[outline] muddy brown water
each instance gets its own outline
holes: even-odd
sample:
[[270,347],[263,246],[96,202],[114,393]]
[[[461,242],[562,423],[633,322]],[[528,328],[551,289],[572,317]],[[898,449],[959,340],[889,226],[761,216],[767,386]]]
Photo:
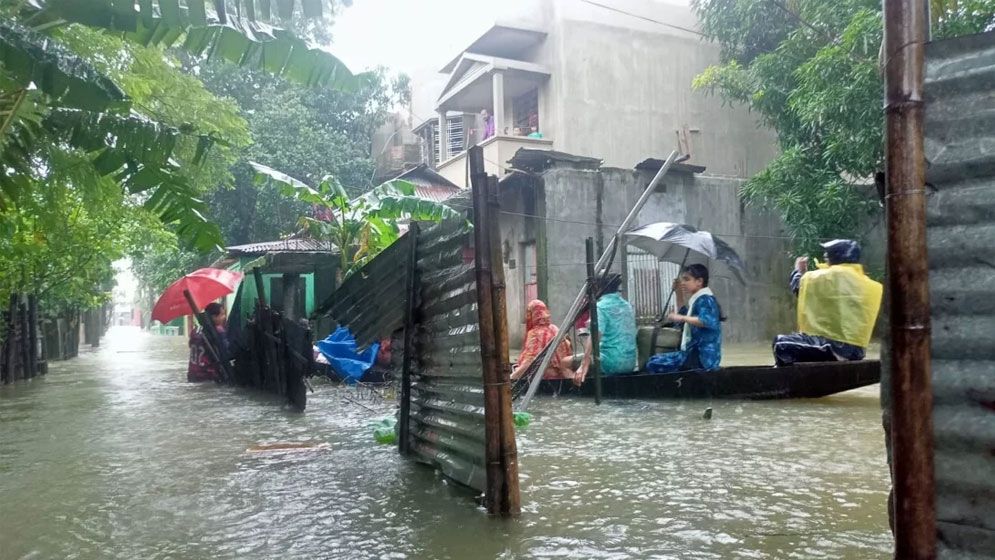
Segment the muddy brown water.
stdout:
[[[469,495],[428,468],[400,459],[393,447],[374,444],[369,423],[391,412],[391,405],[327,384],[318,384],[304,415],[284,410],[269,397],[218,386],[186,384],[184,339],[151,336],[129,328],[114,328],[97,351],[52,366],[48,376],[0,389],[0,559],[396,558],[845,558],[860,559],[889,558],[892,540],[887,526],[886,503],[888,479],[876,386],[810,401],[611,402],[596,408],[589,400],[537,399],[534,423],[520,433],[523,515],[515,520],[489,519]],[[322,444],[315,450],[265,450],[267,445],[286,442]],[[715,410],[711,421],[700,417],[709,404]]]

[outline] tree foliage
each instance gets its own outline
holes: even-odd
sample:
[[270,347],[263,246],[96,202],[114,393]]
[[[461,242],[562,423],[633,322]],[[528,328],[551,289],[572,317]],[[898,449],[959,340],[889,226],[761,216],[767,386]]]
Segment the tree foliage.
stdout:
[[[693,82],[696,88],[721,95],[728,103],[745,105],[777,133],[781,153],[760,173],[749,180],[743,191],[747,202],[769,205],[780,212],[800,254],[820,254],[816,243],[825,238],[862,236],[867,215],[878,210],[878,203],[852,184],[867,181],[883,166],[884,121],[880,61],[883,31],[880,1],[867,0],[840,0],[836,2],[813,0],[693,0],[692,4],[707,36],[721,44],[721,63],[708,68]],[[995,24],[995,0],[931,1],[934,36],[941,37],[983,31]]]
[[359,268],[396,240],[400,234],[399,220],[430,221],[438,222],[447,219],[462,219],[463,215],[444,204],[417,196],[414,184],[401,180],[394,180],[380,185],[353,199],[335,176],[327,176],[314,188],[285,174],[258,163],[252,163],[257,182],[274,184],[283,195],[297,199],[306,204],[329,210],[326,219],[303,217],[300,223],[313,237],[330,242],[340,255],[340,274],[347,275]]
[[337,177],[351,195],[356,196],[369,189],[374,165],[370,152],[374,131],[384,122],[388,109],[402,93],[390,85],[384,71],[376,71],[364,86],[352,91],[305,89],[274,77],[226,65],[209,64],[188,67],[196,72],[209,89],[236,102],[249,125],[253,143],[240,154],[239,163],[233,167],[234,185],[232,189],[219,189],[210,196],[212,215],[220,225],[229,245],[276,239],[295,231],[299,217],[308,213],[311,209],[300,201],[282,196],[273,185],[254,183],[249,161],[256,161],[315,185],[328,174]]

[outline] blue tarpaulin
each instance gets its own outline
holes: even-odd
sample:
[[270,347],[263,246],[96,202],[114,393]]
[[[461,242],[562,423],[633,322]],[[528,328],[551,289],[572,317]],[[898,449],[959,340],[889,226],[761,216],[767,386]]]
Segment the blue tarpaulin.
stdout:
[[380,347],[380,343],[374,343],[362,352],[357,352],[356,340],[350,331],[344,327],[339,327],[324,340],[317,342],[318,349],[329,362],[332,370],[346,382],[351,384],[356,383],[375,362]]

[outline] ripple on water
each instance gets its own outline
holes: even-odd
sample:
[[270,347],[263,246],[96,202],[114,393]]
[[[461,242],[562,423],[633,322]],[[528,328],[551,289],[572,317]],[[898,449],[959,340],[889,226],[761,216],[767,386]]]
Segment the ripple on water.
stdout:
[[[817,401],[713,402],[713,420],[701,420],[701,402],[608,402],[597,408],[589,401],[549,399],[535,401],[536,421],[519,436],[523,499],[523,517],[507,522],[488,518],[469,493],[443,481],[436,471],[399,459],[393,447],[374,445],[368,423],[390,413],[390,405],[372,403],[375,413],[344,401],[342,388],[319,384],[304,415],[288,412],[268,396],[214,385],[184,383],[185,341],[114,330],[100,349],[69,362],[51,364],[51,374],[34,382],[0,388],[0,538],[7,556],[18,558],[491,558],[888,558],[891,544],[885,509],[888,480],[875,389]],[[278,442],[317,442],[328,448],[304,452],[246,453],[251,446]]]

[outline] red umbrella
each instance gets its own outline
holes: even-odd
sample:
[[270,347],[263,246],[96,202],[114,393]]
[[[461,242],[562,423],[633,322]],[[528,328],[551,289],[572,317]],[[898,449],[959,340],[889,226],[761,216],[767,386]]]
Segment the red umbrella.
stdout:
[[192,313],[190,306],[184,295],[184,291],[189,291],[198,307],[202,308],[209,303],[234,291],[243,277],[243,273],[213,268],[203,268],[184,276],[169,286],[162,294],[152,310],[151,319],[166,323],[176,318]]

